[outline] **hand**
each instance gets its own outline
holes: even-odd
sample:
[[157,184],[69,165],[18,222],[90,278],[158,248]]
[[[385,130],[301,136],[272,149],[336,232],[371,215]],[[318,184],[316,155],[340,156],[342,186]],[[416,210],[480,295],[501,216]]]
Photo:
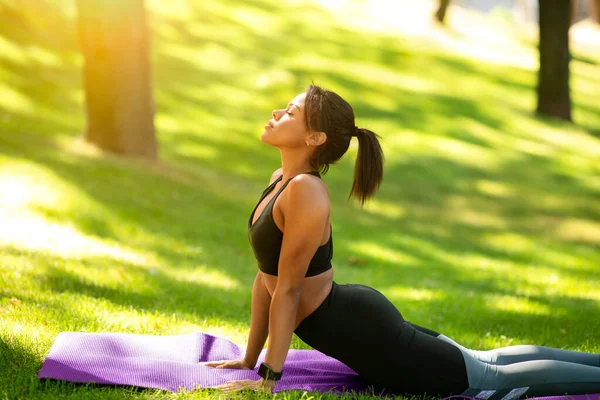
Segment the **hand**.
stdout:
[[226,360],[207,362],[201,363],[202,365],[219,369],[253,369],[253,366],[250,366],[245,359],[240,360]]
[[229,381],[213,388],[220,389],[226,392],[248,389],[255,390],[265,391],[271,393],[277,381],[269,380],[266,381],[261,378],[260,380],[241,380]]

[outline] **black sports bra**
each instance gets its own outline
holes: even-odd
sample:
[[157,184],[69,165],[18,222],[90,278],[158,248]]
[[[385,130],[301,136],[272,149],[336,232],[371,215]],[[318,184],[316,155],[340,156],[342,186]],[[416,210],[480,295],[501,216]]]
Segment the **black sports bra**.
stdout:
[[[282,180],[282,175],[264,190],[260,199],[253,211],[248,222],[248,237],[258,263],[259,269],[266,274],[278,276],[278,266],[283,238],[283,234],[275,224],[272,213],[274,203],[276,199],[289,183],[293,177],[283,184],[276,194],[269,201],[256,221],[252,224],[253,217],[258,206],[262,201],[273,189],[278,182]],[[317,275],[332,268],[331,261],[333,254],[333,246],[332,235],[331,234],[328,242],[318,248],[310,262],[308,269],[305,276],[307,277]],[[319,172],[306,172],[315,175],[320,177]]]

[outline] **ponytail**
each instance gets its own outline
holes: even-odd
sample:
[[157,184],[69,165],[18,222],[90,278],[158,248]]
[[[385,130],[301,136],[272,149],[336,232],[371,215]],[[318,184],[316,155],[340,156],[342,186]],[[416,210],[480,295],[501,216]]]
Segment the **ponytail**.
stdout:
[[324,174],[328,171],[330,164],[335,164],[348,150],[352,137],[357,137],[359,142],[358,155],[355,163],[353,184],[348,200],[354,196],[363,206],[366,201],[375,194],[383,179],[383,171],[384,155],[379,142],[380,137],[372,131],[355,126],[355,118],[353,109],[348,102],[335,93],[315,85],[311,85],[307,88],[304,106],[306,128],[308,132],[324,132],[327,136],[327,140],[316,148],[310,159],[311,166]]
[[353,184],[350,192],[349,199],[354,196],[360,203],[362,207],[367,199],[373,196],[381,184],[383,177],[383,171],[384,155],[379,142],[380,136],[371,131],[361,128],[356,128],[356,136],[359,142],[357,157],[355,163]]

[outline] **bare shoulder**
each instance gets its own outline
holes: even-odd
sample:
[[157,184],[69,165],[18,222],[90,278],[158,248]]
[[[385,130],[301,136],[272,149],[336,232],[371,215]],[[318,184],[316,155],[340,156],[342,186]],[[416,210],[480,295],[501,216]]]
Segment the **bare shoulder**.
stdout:
[[282,168],[278,168],[278,169],[274,171],[271,177],[269,184],[271,184],[282,175]]
[[325,183],[321,178],[308,174],[301,174],[293,178],[288,185],[288,194],[286,203],[296,210],[305,209],[309,209],[320,213],[329,214],[330,204],[329,194]]

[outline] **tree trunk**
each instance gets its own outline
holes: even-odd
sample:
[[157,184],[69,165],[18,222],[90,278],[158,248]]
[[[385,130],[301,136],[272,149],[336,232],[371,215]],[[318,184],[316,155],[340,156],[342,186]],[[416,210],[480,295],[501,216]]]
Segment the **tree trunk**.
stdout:
[[444,24],[447,9],[449,5],[450,1],[451,0],[440,0],[439,8],[435,14],[436,19],[441,23]]
[[593,21],[594,21],[598,24],[600,24],[600,0],[589,0],[589,4],[591,16]]
[[105,150],[122,154],[142,156],[153,159],[157,159],[157,145],[153,117],[154,113],[152,95],[149,56],[149,41],[144,0],[77,0],[80,42],[84,60],[83,76],[86,101],[86,125],[84,139]]
[[571,106],[569,88],[569,65],[570,57],[569,46],[570,0],[539,0],[539,43],[540,63],[537,88],[538,98],[537,113],[560,118],[571,121]]

